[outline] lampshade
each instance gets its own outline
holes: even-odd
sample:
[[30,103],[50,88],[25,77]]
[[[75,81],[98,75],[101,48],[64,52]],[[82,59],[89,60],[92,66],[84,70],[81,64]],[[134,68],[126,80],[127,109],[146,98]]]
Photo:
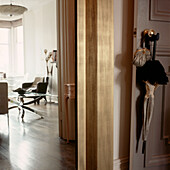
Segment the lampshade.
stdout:
[[9,4],[11,5],[0,5],[0,14],[4,15],[13,16],[17,16],[23,14],[26,10],[27,12],[27,8],[23,7],[24,6],[15,5]]

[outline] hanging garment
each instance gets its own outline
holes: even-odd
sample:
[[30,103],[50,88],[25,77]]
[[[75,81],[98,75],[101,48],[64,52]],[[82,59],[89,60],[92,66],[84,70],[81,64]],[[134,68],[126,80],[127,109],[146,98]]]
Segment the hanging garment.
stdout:
[[151,84],[147,81],[145,82],[146,92],[144,100],[144,107],[143,122],[143,141],[146,141],[148,136],[150,126],[153,114],[154,102],[154,92],[157,86],[158,85],[153,85]]
[[137,70],[137,80],[140,81],[149,81],[149,83],[153,85],[156,84],[167,84],[168,80],[168,77],[166,75],[165,70],[161,63],[157,60],[155,60],[149,61],[151,60],[147,61],[143,67],[138,67]]
[[152,59],[152,57],[150,53],[150,49],[149,51],[147,48],[143,48],[141,49],[137,49],[134,55],[133,64],[138,67],[142,67],[146,62],[147,61]]

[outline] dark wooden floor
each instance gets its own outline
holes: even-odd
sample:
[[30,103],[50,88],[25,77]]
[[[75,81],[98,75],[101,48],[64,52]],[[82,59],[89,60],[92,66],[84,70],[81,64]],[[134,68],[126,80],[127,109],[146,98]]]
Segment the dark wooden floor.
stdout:
[[66,144],[66,141],[59,138],[58,131],[58,109],[56,104],[48,104],[46,105],[42,102],[40,106],[36,105],[30,105],[33,107],[41,111],[41,113],[44,117],[44,119],[40,119],[38,115],[30,112],[26,112],[23,122],[18,116],[18,109],[13,109],[9,111],[9,130],[8,128],[7,115],[0,115],[0,170],[71,170],[75,169],[75,142],[71,142],[70,144]]

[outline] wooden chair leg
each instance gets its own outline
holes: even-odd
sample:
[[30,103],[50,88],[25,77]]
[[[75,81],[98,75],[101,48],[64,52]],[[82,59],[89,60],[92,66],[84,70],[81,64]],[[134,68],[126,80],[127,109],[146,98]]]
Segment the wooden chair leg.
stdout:
[[47,99],[45,95],[44,97],[43,97],[45,101],[45,106],[47,103]]
[[47,102],[46,96],[44,96],[45,101]]
[[37,102],[38,106],[40,104],[40,100],[38,100]]
[[[34,105],[36,105],[36,101],[35,100]],[[34,100],[36,99],[34,98],[33,98]]]

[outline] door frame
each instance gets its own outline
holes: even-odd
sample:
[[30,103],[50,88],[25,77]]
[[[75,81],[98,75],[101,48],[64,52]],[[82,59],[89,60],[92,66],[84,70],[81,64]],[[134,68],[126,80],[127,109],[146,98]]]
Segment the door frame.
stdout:
[[[77,98],[77,138],[77,158],[78,170],[94,169],[99,170],[107,169],[108,170],[113,170],[113,100],[113,96],[114,52],[114,43],[113,12],[113,0],[104,1],[106,0],[73,0],[75,4],[76,8],[76,35],[75,45],[77,50],[76,68]],[[66,53],[67,43],[67,38],[65,30],[66,22],[69,16],[67,15],[67,0],[57,0],[57,36],[58,56],[63,58]],[[59,100],[63,93],[63,88],[59,82]],[[62,102],[58,109],[61,110],[61,115],[63,114]],[[67,68],[65,68],[63,72],[58,74],[62,76]],[[60,116],[58,121],[62,121],[63,118]]]
[[77,0],[77,116],[78,124],[77,122],[78,138],[78,170],[92,169],[103,170],[103,169],[112,170],[113,168],[113,87],[114,51],[113,20],[113,0],[107,0],[109,1],[101,0],[94,1],[90,0]]
[[[130,136],[130,151],[129,168],[132,169],[133,169],[133,161],[134,145],[134,139],[133,141],[135,133],[134,130],[135,126],[134,123],[134,119],[135,117],[134,116],[136,112],[136,104],[135,100],[136,96],[136,66],[133,65],[132,68],[132,90],[131,94],[132,92],[131,99],[131,119]],[[133,30],[134,28],[133,43],[133,53],[134,55],[136,48],[137,50],[137,21],[138,5],[138,0],[134,0],[134,23]]]

